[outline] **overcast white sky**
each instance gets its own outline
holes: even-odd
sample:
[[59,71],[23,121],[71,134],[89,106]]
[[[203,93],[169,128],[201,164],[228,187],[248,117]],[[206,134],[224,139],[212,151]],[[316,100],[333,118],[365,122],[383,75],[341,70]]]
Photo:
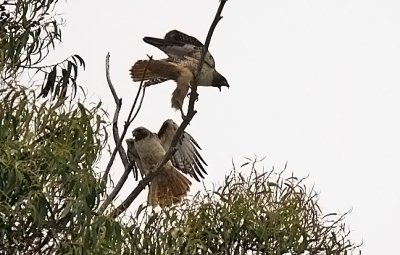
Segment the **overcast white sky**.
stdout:
[[[267,156],[263,166],[269,170],[273,165],[279,171],[288,160],[288,169],[301,178],[309,174],[308,182],[320,192],[320,202],[325,213],[353,210],[347,220],[350,225],[354,242],[364,241],[363,254],[397,254],[400,207],[400,159],[400,2],[395,0],[307,0],[231,1],[226,5],[212,40],[210,50],[216,60],[217,69],[225,75],[231,85],[230,89],[199,88],[200,97],[196,107],[198,112],[187,131],[193,135],[203,148],[202,154],[208,163],[206,185],[220,183],[231,168],[231,160],[241,165],[244,156]],[[111,52],[111,77],[119,95],[123,97],[124,113],[120,120],[125,119],[129,105],[136,93],[137,85],[130,80],[128,70],[133,63],[149,54],[157,58],[165,57],[162,52],[142,41],[143,36],[162,37],[168,30],[177,29],[204,40],[219,3],[218,1],[190,1],[176,0],[118,1],[69,1],[63,9],[67,23],[63,33],[63,43],[55,54],[60,59],[74,53],[81,55],[87,63],[87,71],[81,73],[80,80],[87,88],[91,100],[101,99],[111,114],[115,109],[105,78],[104,63],[107,52]],[[170,118],[180,122],[180,114],[170,108],[170,97],[175,85],[171,82],[147,89],[143,109],[134,124],[157,131],[164,120]],[[130,180],[120,197],[124,198],[136,185]],[[123,168],[113,168],[115,180]],[[194,193],[198,186],[193,186]]]

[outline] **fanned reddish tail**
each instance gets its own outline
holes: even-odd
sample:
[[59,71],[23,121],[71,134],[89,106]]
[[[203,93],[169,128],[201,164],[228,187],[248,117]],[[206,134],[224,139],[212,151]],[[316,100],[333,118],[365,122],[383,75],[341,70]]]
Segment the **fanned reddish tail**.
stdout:
[[158,175],[151,181],[148,196],[148,204],[154,207],[158,205],[161,207],[171,206],[173,204],[180,202],[187,194],[190,188],[191,182],[183,175],[171,165],[164,168],[159,175]]
[[156,79],[169,79],[176,80],[179,75],[179,70],[176,65],[168,62],[164,60],[139,60],[130,68],[130,74],[133,81],[149,80]]

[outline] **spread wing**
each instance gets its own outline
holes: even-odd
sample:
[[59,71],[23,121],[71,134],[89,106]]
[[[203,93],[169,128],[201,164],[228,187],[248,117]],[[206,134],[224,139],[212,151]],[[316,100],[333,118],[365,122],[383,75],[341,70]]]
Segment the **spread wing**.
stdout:
[[[176,62],[188,59],[192,59],[199,60],[200,58],[203,45],[201,42],[194,37],[188,35],[177,30],[173,30],[168,32],[163,39],[151,37],[144,37],[143,40],[147,43],[152,45],[158,48],[168,55],[171,61]],[[205,63],[214,69],[215,65],[214,59],[211,54],[208,51],[205,57]]]
[[142,179],[145,174],[143,166],[139,156],[134,146],[135,142],[133,138],[128,138],[130,139],[126,139],[127,147],[127,156],[130,163],[131,164],[132,164],[134,172],[134,175],[137,181],[138,173],[137,175],[137,170],[138,168],[140,172],[142,177]]
[[[171,161],[176,168],[189,175],[198,181],[200,181],[199,177],[204,178],[204,174],[208,174],[205,170],[203,165],[208,166],[204,160],[199,153],[198,149],[202,150],[200,147],[190,134],[184,132],[180,140],[177,145],[177,149],[174,155],[172,156]],[[168,149],[177,130],[178,126],[176,123],[169,119],[164,122],[158,133],[161,143],[166,151]]]

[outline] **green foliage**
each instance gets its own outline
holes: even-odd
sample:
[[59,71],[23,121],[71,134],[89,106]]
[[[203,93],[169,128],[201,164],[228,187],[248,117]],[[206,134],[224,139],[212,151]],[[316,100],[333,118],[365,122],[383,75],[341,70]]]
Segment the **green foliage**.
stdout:
[[[0,3],[0,169],[0,254],[118,254],[126,251],[123,225],[114,219],[96,213],[101,199],[105,192],[105,185],[95,172],[94,168],[106,141],[104,129],[103,113],[98,104],[89,108],[73,100],[65,100],[71,95],[70,84],[75,92],[79,66],[86,65],[79,55],[73,55],[69,58],[54,65],[38,66],[61,39],[60,22],[53,10],[58,0],[12,0]],[[39,96],[53,95],[49,100],[38,99],[34,84],[21,82],[31,70],[43,74],[42,87]],[[40,81],[40,77],[36,77],[36,81]]]
[[318,206],[318,195],[312,190],[308,190],[303,181],[294,177],[284,178],[272,172],[257,172],[253,166],[251,173],[246,179],[236,169],[226,178],[224,184],[215,190],[197,194],[192,201],[188,202],[182,207],[175,207],[168,210],[150,212],[142,207],[134,219],[135,223],[131,230],[131,242],[136,254],[350,254],[359,247],[350,241],[344,222],[344,216],[338,216],[334,214],[323,215]]
[[33,247],[40,248],[40,243],[48,239],[54,241],[43,245],[50,247],[55,241],[70,240],[78,237],[82,238],[88,230],[95,210],[99,205],[100,195],[105,191],[93,169],[93,167],[103,146],[101,130],[101,119],[98,114],[99,106],[88,109],[79,104],[75,107],[65,108],[55,108],[48,103],[36,104],[34,99],[25,94],[25,89],[15,89],[1,97],[0,112],[0,239],[0,246],[12,253],[17,251],[24,255],[28,251],[32,252]]
[[49,52],[49,47],[54,47],[56,42],[61,42],[61,33],[58,22],[53,16],[52,11],[58,0],[37,1],[39,0],[18,0],[14,1],[4,1],[0,5],[0,45],[2,50],[0,53],[0,67],[4,74],[8,73],[11,74],[16,72],[20,65],[32,66],[40,62],[46,57]]
[[41,72],[44,76],[42,86],[42,90],[39,96],[47,97],[50,92],[54,99],[66,98],[69,94],[67,92],[70,84],[75,96],[77,89],[77,85],[76,81],[78,74],[78,66],[86,67],[83,59],[78,55],[74,55],[54,65],[42,66],[37,66],[43,61],[50,51],[57,43],[61,42],[61,33],[60,24],[62,21],[57,14],[53,13],[57,0],[12,0],[0,2],[0,73],[2,82],[1,86],[11,86],[15,85],[15,80],[22,74],[24,70],[34,70],[34,75]]

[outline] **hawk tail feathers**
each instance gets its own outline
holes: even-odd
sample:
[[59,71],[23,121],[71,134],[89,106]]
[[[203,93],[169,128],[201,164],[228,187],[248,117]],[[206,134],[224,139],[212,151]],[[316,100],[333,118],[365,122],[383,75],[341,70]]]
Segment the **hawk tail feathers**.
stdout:
[[145,80],[151,80],[149,81],[156,80],[165,81],[171,79],[176,80],[180,72],[179,68],[175,65],[164,60],[139,60],[131,67],[130,72],[131,77],[135,82]]
[[130,74],[133,81],[135,81],[148,80],[152,78],[154,78],[154,74],[150,71],[149,66],[148,67],[149,60],[139,60],[131,67],[130,72]]
[[189,190],[191,183],[188,179],[171,165],[161,170],[162,172],[158,175],[151,181],[148,196],[148,204],[154,207],[158,205],[161,207],[171,206],[173,204],[180,202],[186,195]]

